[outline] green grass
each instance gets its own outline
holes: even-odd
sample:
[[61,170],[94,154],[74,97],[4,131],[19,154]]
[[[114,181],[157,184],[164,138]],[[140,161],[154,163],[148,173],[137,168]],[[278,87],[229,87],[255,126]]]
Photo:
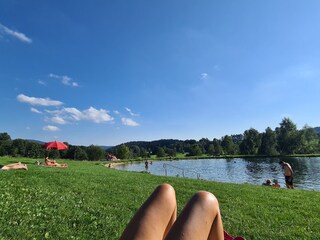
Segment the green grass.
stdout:
[[0,165],[20,161],[28,163],[29,171],[0,171],[0,239],[118,239],[129,220],[147,197],[157,185],[165,182],[173,185],[176,190],[179,212],[195,191],[204,190],[213,192],[219,200],[225,229],[233,235],[242,235],[249,239],[272,239],[277,240],[286,239],[320,239],[320,204],[320,192],[300,190],[274,189],[267,187],[244,184],[231,184],[189,179],[155,176],[149,174],[120,171],[104,167],[103,163],[91,162],[63,161],[59,159],[58,163],[68,163],[70,168],[64,169],[34,166],[35,160],[29,159],[7,158],[0,158]]

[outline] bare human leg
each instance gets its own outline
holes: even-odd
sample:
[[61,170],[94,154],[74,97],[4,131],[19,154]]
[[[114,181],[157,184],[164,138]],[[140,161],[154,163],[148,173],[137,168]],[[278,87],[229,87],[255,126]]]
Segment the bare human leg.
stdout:
[[9,164],[2,167],[1,170],[28,170],[28,168],[26,164],[23,164],[20,162],[17,163]]
[[124,231],[120,239],[121,240],[160,240],[164,239],[176,219],[176,212],[177,214],[175,192],[172,186],[168,184],[163,184],[158,186],[134,216]]
[[181,240],[185,239],[200,240],[223,240],[224,236],[223,227],[218,201],[214,195],[208,192],[202,191],[195,194],[190,200],[185,207],[175,223],[170,230],[165,240],[172,240],[177,239]]

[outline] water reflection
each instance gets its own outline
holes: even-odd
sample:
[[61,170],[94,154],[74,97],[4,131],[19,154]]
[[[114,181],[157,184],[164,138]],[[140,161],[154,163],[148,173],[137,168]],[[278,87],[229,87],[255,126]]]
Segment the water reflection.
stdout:
[[[260,185],[267,179],[277,179],[281,187],[285,187],[285,180],[283,175],[283,171],[279,163],[280,160],[286,161],[292,166],[294,173],[294,184],[296,188],[307,189],[311,189],[320,191],[320,158],[316,157],[302,157],[298,158],[256,158],[218,159],[185,160],[173,161],[165,161],[157,162],[155,161],[147,165],[144,162],[120,165],[115,168],[122,170],[144,172],[146,171],[152,174],[159,175],[176,176],[180,177],[197,178],[197,173],[200,174],[200,178],[203,179],[215,181],[237,183],[247,183]],[[164,164],[168,164],[166,172],[164,168]]]

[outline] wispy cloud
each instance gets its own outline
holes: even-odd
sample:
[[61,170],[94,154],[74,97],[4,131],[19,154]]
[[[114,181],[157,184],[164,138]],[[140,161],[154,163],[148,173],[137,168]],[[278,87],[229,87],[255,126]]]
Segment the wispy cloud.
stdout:
[[52,125],[46,125],[48,126],[44,126],[42,129],[45,131],[49,131],[54,132],[59,131],[61,130],[57,127]]
[[214,71],[220,71],[221,69],[219,65],[216,65],[213,67]]
[[51,118],[51,120],[53,123],[60,124],[65,124],[68,122],[66,120],[61,117],[57,116],[55,116]]
[[201,78],[199,79],[203,80],[207,80],[208,78],[208,73],[201,73]]
[[139,116],[139,114],[133,113],[132,110],[126,107],[127,108],[125,108],[127,112],[130,112],[128,113],[132,116]]
[[0,23],[0,35],[8,35],[17,39],[23,42],[30,43],[32,43],[32,39],[28,37],[23,33],[13,30],[5,26]]
[[38,82],[41,86],[42,85],[46,86],[46,82],[41,80],[38,80]]
[[62,102],[54,100],[52,100],[49,98],[42,98],[30,97],[23,94],[19,94],[17,97],[17,100],[21,102],[26,103],[33,105],[48,106],[59,106],[63,104]]
[[123,125],[128,126],[133,126],[131,127],[139,126],[139,123],[138,123],[133,120],[129,118],[121,118],[121,121]]
[[61,83],[68,86],[77,87],[79,86],[77,82],[73,81],[74,80],[70,77],[65,75],[62,75],[62,76],[50,73],[49,76],[51,78],[57,79],[61,81]]
[[42,112],[37,109],[32,107],[30,110],[32,111],[30,112],[39,113],[37,114],[42,114]]
[[62,109],[60,113],[63,118],[76,121],[81,121],[79,120],[83,119],[83,115],[82,112],[75,108],[65,108],[63,109]]

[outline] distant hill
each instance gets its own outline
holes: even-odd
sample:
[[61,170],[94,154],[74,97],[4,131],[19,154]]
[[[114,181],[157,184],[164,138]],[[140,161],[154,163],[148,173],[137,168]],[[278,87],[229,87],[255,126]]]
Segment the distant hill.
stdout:
[[45,144],[45,142],[37,140],[31,139],[23,139],[30,142],[32,142],[41,144]]
[[115,146],[98,146],[105,150],[108,149],[109,149],[113,147]]
[[316,132],[316,133],[320,134],[320,127],[314,127],[314,129]]
[[[45,142],[37,140],[31,139],[23,139],[30,142],[33,142],[38,143],[42,145],[43,144],[45,144]],[[98,146],[105,150],[111,148],[115,146],[113,146]],[[75,146],[77,145],[72,145]]]
[[[186,141],[175,139],[160,139],[162,140],[148,141],[135,141],[123,143],[126,145],[130,147],[135,145],[141,147],[143,147],[147,149],[155,149],[155,147],[169,147],[176,146],[180,144],[187,143],[195,143],[195,140],[184,140]],[[116,146],[106,146],[102,145],[98,147],[100,147],[104,150],[110,149],[111,148],[118,147],[123,144],[120,144]],[[27,141],[33,142],[41,144],[44,144],[45,142],[37,140],[31,139],[24,139]],[[320,135],[320,127],[314,127],[315,132]],[[242,136],[240,133],[239,136]]]
[[[190,141],[195,142],[195,140],[188,140],[182,141],[184,140],[170,139],[160,139],[162,140],[146,141],[134,141],[123,143],[126,145],[130,147],[135,145],[140,147],[151,148],[155,146],[163,147],[166,146],[174,145],[178,143],[181,143]],[[120,144],[114,147],[118,147],[123,144]]]

